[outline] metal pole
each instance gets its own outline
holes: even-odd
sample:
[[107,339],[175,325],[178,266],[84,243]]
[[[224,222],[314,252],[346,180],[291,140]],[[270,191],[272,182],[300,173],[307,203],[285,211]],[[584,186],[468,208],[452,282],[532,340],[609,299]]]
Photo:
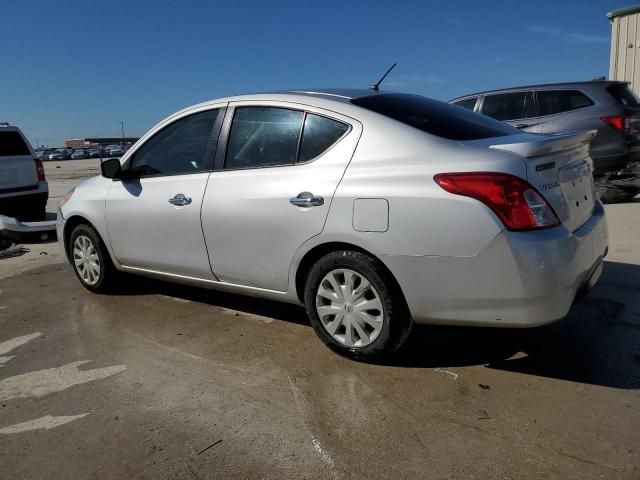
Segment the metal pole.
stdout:
[[122,134],[121,146],[124,146],[124,123],[125,122],[121,121],[121,136]]

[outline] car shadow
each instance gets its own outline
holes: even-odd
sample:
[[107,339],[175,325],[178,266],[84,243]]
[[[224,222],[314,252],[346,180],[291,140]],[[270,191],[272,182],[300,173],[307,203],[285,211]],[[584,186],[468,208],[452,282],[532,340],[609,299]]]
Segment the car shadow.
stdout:
[[250,296],[236,294],[164,281],[155,278],[127,275],[112,293],[116,295],[144,295],[159,294],[243,312],[298,324],[310,326],[304,308],[298,305],[289,304]]
[[[410,368],[438,368],[483,365],[487,368],[603,386],[627,389],[640,389],[640,266],[615,262],[606,262],[600,281],[590,293],[574,306],[565,319],[542,327],[526,329],[431,326],[415,326],[407,342],[399,352],[375,363],[391,367]],[[162,294],[268,317],[298,324],[309,325],[303,307],[251,297],[174,284],[152,279],[132,277],[121,287],[124,295]]]
[[563,320],[541,327],[529,329],[496,329],[465,327],[438,327],[420,326],[414,330],[404,349],[389,365],[409,367],[447,367],[481,365],[494,369],[597,385],[628,389],[640,389],[640,266],[606,261],[603,274],[595,288],[577,303]]

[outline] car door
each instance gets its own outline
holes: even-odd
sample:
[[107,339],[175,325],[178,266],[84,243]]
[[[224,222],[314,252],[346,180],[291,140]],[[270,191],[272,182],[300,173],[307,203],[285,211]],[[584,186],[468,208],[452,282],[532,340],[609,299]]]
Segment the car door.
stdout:
[[221,137],[226,137],[226,147],[219,147],[215,170],[211,175],[203,203],[202,222],[213,271],[220,281],[278,291],[287,291],[289,267],[295,252],[305,241],[321,232],[336,188],[352,156],[362,129],[358,121],[333,113],[310,108],[304,110],[297,104],[293,105],[270,102],[237,102],[230,104]]
[[538,129],[538,120],[535,116],[535,100],[532,92],[524,91],[517,91],[515,92],[509,92],[485,95],[482,101],[481,112],[497,120],[504,121],[524,131],[536,133]]
[[200,210],[211,168],[218,136],[224,114],[224,108],[209,108],[172,119],[156,130],[125,159],[123,166],[123,179],[114,181],[109,191],[106,202],[106,214],[109,239],[115,256],[122,265],[134,268],[203,279],[213,279],[200,221]]

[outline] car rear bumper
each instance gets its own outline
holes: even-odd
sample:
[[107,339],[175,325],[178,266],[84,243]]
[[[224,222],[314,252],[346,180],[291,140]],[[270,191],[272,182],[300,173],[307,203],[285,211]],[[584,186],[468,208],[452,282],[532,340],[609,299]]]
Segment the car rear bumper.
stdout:
[[569,311],[577,296],[592,287],[599,277],[608,246],[606,219],[602,205],[597,202],[594,214],[582,227],[572,233],[562,227],[532,232],[517,232],[503,231],[480,253],[471,257],[383,256],[382,259],[397,279],[403,291],[415,323],[434,324],[520,327],[537,326],[563,318]]
[[597,157],[592,155],[594,171],[594,176],[603,175],[607,173],[616,172],[624,168],[629,162],[633,160],[633,156],[625,153],[625,154],[610,155]]
[[46,181],[39,182],[35,189],[23,190],[0,194],[0,215],[5,215],[11,217],[36,208],[44,208],[48,199],[48,185]]
[[596,176],[603,175],[607,173],[614,173],[624,169],[631,163],[640,161],[640,151],[630,151],[627,152],[613,155],[597,156],[592,155],[594,170],[594,175]]

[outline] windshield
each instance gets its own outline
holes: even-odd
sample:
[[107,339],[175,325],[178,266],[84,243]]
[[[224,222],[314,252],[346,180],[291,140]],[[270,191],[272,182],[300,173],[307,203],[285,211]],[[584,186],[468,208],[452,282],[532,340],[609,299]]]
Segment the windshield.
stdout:
[[509,125],[480,114],[472,112],[467,109],[418,95],[404,94],[378,94],[354,99],[350,102],[366,109],[376,112],[433,135],[452,140],[473,140],[519,134],[519,130]]

